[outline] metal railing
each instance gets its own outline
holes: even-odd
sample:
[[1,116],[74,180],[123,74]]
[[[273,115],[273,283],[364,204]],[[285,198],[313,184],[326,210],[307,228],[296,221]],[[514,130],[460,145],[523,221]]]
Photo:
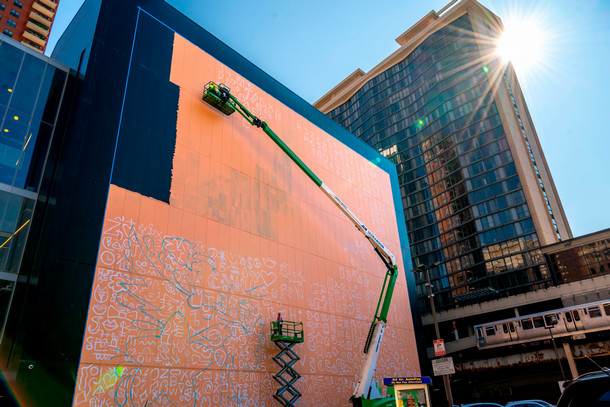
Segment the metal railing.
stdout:
[[303,326],[302,322],[284,321],[280,323],[276,321],[271,323],[271,341],[280,341],[303,342],[304,340]]

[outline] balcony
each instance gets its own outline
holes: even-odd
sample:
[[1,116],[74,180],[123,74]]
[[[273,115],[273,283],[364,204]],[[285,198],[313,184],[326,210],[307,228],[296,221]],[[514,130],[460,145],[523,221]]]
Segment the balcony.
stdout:
[[49,29],[40,25],[37,23],[30,20],[30,21],[27,22],[26,27],[31,30],[40,35],[44,37],[48,37],[49,33]]
[[33,45],[30,41],[26,40],[22,40],[21,43],[26,46],[36,51],[41,53],[43,52],[42,48],[38,48],[38,46],[37,45]]
[[54,2],[50,0],[37,0],[41,3],[54,10],[58,9],[57,8],[57,3]]
[[32,10],[29,15],[29,19],[36,21],[38,23],[47,27],[47,31],[51,26],[51,21],[46,17],[42,15],[34,10]]
[[46,46],[46,40],[44,40],[38,37],[27,31],[24,31],[23,36],[23,37],[31,42],[40,46],[43,48]]
[[50,19],[54,18],[55,12],[55,11],[47,8],[40,3],[33,3],[32,6],[32,10],[36,10],[37,11],[44,16]]

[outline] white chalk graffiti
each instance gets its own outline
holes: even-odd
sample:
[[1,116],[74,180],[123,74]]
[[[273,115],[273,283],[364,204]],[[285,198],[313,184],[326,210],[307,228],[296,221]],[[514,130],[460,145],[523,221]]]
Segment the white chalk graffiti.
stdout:
[[[269,288],[278,278],[278,272],[294,281],[290,288],[295,296],[303,298],[302,276],[287,264],[279,264],[271,258],[247,258],[176,237],[164,236],[149,225],[135,225],[121,217],[107,221],[108,226],[103,235],[99,265],[115,268],[98,268],[93,291],[91,309],[83,351],[92,362],[111,364],[122,373],[114,376],[112,385],[102,386],[94,379],[100,368],[91,366],[81,369],[78,389],[74,405],[111,405],[125,406],[158,405],[207,405],[206,400],[215,404],[250,405],[260,398],[255,386],[237,386],[246,372],[266,372],[268,366],[264,362],[268,349],[262,303],[269,295]],[[279,295],[274,289],[272,297]]]

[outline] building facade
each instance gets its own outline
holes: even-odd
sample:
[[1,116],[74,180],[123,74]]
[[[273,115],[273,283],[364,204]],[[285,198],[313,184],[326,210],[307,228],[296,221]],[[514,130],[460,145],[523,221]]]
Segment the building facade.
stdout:
[[[544,247],[541,252],[545,255],[554,279],[558,284],[574,283],[608,274],[610,273],[610,230],[605,230],[565,241]],[[582,300],[575,300],[574,303],[587,302],[591,299],[587,298]]]
[[[541,345],[550,356],[544,360],[518,354],[520,349],[484,352],[477,349],[474,325],[562,307],[597,297],[595,285],[601,288],[601,299],[608,296],[603,239],[598,249],[572,254],[574,259],[553,252],[573,237],[512,66],[502,62],[495,52],[495,44],[502,31],[500,18],[474,0],[453,1],[438,12],[432,11],[396,39],[400,48],[368,72],[357,70],[316,102],[314,106],[395,163],[397,168],[413,263],[429,267],[441,334],[459,372],[453,379],[459,402],[469,402],[484,394],[481,389],[503,388],[503,394],[492,394],[508,402],[514,391],[527,392],[526,386],[535,384],[540,392],[542,382],[551,400],[559,394],[555,380],[561,380],[556,363],[544,363],[555,358],[548,340]],[[417,290],[428,344],[435,337],[425,276],[419,274]],[[587,263],[576,271],[568,262]],[[428,347],[428,356],[433,359],[432,347]],[[507,380],[507,376],[524,379]]]
[[225,116],[201,101],[204,86],[210,81],[227,84],[235,96],[270,127],[396,256],[400,270],[383,345],[377,364],[376,379],[402,374],[420,375],[409,291],[414,284],[407,237],[394,165],[162,0],[87,0],[56,46],[52,57],[70,67],[75,84],[62,138],[52,145],[47,160],[56,163],[41,172],[45,201],[34,208],[36,233],[29,232],[19,273],[24,279],[8,311],[7,335],[14,340],[2,344],[3,376],[22,406],[275,405],[273,395],[278,387],[272,376],[280,369],[272,361],[278,351],[270,339],[270,324],[280,312],[285,321],[303,322],[305,341],[295,349],[302,359],[296,370],[302,376],[297,383],[303,405],[347,405],[357,380],[353,373],[360,370],[366,337],[384,282],[386,266],[350,221],[265,134],[236,115]]
[[49,35],[57,10],[59,0],[0,0],[0,33],[12,38],[20,42],[28,47],[41,53],[44,53],[48,41]]
[[13,344],[15,337],[5,334],[6,318],[12,305],[19,302],[15,297],[16,287],[25,277],[20,271],[24,262],[24,249],[31,229],[36,203],[45,200],[45,192],[41,190],[42,175],[47,165],[52,165],[46,159],[60,119],[59,115],[68,83],[68,68],[6,37],[0,37],[0,65],[2,69],[0,76],[0,110],[1,114],[0,149],[0,284],[1,288],[0,331],[0,340],[4,345]]

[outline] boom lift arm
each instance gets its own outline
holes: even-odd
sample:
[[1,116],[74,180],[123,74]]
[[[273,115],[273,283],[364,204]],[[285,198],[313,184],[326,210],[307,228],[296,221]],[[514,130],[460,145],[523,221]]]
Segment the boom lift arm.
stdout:
[[252,125],[261,128],[324,193],[352,222],[356,227],[372,245],[375,251],[384,263],[387,269],[382,290],[374,317],[369,330],[364,348],[365,358],[360,378],[355,390],[350,400],[357,406],[362,406],[369,399],[381,397],[376,387],[372,385],[372,377],[375,370],[377,357],[382,337],[387,321],[387,316],[397,276],[397,267],[394,256],[350,210],[305,164],[269,127],[266,123],[251,113],[238,101],[236,97],[230,94],[230,89],[223,84],[219,85],[210,81],[204,88],[203,100],[226,115],[230,115],[236,111]]

